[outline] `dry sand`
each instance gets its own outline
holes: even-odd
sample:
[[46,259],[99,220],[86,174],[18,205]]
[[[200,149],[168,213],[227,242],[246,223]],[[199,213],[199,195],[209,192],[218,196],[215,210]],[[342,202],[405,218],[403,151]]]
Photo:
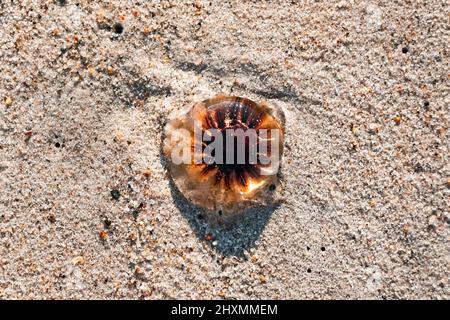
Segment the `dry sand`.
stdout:
[[[447,0],[409,1],[198,1],[0,1],[0,299],[75,298],[201,298],[301,299],[306,298],[450,298],[449,281],[450,248],[449,81],[450,6]],[[286,144],[282,170],[284,201],[280,206],[253,210],[229,222],[216,225],[210,224],[202,211],[186,202],[171,185],[161,155],[161,133],[170,110],[210,97],[219,92],[280,104],[287,116]]]

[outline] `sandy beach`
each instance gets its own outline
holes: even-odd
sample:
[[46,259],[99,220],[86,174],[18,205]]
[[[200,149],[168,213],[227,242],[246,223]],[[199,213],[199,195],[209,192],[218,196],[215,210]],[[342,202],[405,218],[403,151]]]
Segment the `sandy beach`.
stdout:
[[[0,299],[450,299],[450,167],[449,163],[450,87],[450,7],[447,0],[403,1],[124,1],[49,0],[43,1],[0,1]],[[171,181],[162,152],[163,131],[170,112],[220,93],[245,97],[281,107],[287,119],[281,173],[281,204],[248,210],[244,214],[213,222],[209,213],[186,201]]]

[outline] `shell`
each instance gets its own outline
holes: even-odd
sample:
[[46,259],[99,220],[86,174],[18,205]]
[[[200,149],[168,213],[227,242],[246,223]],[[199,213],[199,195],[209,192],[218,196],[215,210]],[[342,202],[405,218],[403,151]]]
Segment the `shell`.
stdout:
[[[209,210],[226,213],[234,213],[258,205],[266,205],[279,200],[280,192],[278,174],[283,151],[284,131],[284,115],[281,109],[277,107],[271,107],[266,103],[257,103],[248,99],[234,96],[219,95],[172,113],[165,128],[165,138],[163,144],[163,151],[166,158],[173,181],[186,199],[199,206]],[[213,146],[215,141],[223,141],[223,148],[216,148],[212,153],[215,157],[213,162],[204,156]],[[228,136],[229,132],[239,132],[249,134],[241,140],[234,136]],[[242,163],[237,163],[238,155],[241,150],[246,150],[242,155]],[[251,160],[251,154],[257,150],[256,156],[257,162]],[[220,150],[225,164],[219,161]],[[228,147],[227,141],[232,144],[232,148]],[[205,141],[209,136],[212,141]],[[215,131],[217,136],[211,137]],[[231,164],[224,160],[232,160]],[[239,131],[231,131],[226,129],[233,129]],[[259,150],[266,150],[265,154]],[[182,157],[184,162],[180,163]]]

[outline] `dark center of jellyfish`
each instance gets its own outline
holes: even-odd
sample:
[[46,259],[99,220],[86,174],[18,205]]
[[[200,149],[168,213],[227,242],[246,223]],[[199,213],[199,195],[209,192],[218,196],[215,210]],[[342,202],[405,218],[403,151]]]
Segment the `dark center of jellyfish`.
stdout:
[[[237,184],[246,187],[250,178],[258,178],[260,175],[260,162],[258,152],[259,144],[258,129],[261,122],[262,113],[254,106],[249,102],[243,103],[237,99],[237,101],[209,108],[206,118],[206,129],[215,129],[219,130],[222,136],[222,145],[220,151],[220,145],[210,153],[216,159],[216,152],[222,152],[223,163],[214,162],[206,165],[202,172],[205,175],[216,169],[215,174],[215,183],[218,184],[223,180],[227,188],[232,188],[233,184]],[[238,129],[241,129],[245,134],[242,139],[235,134],[230,136],[230,130],[236,134]],[[238,154],[243,151],[244,163],[238,163]],[[234,156],[231,162],[227,160],[227,154],[232,150]],[[256,137],[251,138],[248,129],[255,130]],[[204,148],[216,140],[212,137],[211,141],[204,141]],[[232,149],[226,147],[232,145]],[[232,158],[229,154],[228,158]]]

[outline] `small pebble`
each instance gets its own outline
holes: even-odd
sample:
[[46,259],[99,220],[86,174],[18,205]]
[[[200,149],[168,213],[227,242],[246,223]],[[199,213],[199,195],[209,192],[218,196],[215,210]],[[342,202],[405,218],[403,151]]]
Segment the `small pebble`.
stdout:
[[106,20],[105,14],[104,10],[100,9],[101,10],[97,11],[96,15],[96,19],[97,23],[104,23]]
[[72,264],[75,265],[81,265],[85,263],[85,259],[81,256],[76,256],[78,257],[74,257],[72,260]]
[[356,126],[352,125],[351,128],[351,130],[354,135],[358,135],[359,131],[359,130]]
[[105,240],[107,236],[107,233],[106,232],[102,230],[101,232],[100,230],[99,237],[101,240]]
[[435,215],[431,215],[433,216],[430,216],[428,220],[428,224],[431,229],[436,229],[438,227],[439,221],[437,216]]
[[267,281],[267,280],[266,276],[262,275],[260,275],[260,282],[262,283],[266,283]]
[[120,197],[120,192],[116,189],[112,189],[110,193],[112,198],[116,200],[118,200]]
[[104,222],[104,227],[108,229],[111,225],[112,224],[111,220],[107,219],[105,219]]
[[370,134],[374,134],[378,133],[379,129],[379,126],[375,123],[370,123],[368,126],[369,132]]
[[56,221],[55,215],[51,214],[48,216],[48,218],[49,222],[53,223],[57,222]]
[[4,100],[5,106],[9,107],[10,106],[11,106],[13,101],[12,100],[10,97],[5,97]]
[[124,29],[122,24],[118,22],[117,22],[113,25],[113,29],[116,34],[120,34],[122,33]]
[[145,177],[150,177],[152,173],[153,172],[149,169],[146,169],[143,174],[144,174]]
[[149,34],[151,31],[152,30],[148,27],[144,27],[143,32],[145,35]]
[[90,77],[94,77],[95,75],[95,68],[91,67],[89,69],[88,67],[88,72]]

